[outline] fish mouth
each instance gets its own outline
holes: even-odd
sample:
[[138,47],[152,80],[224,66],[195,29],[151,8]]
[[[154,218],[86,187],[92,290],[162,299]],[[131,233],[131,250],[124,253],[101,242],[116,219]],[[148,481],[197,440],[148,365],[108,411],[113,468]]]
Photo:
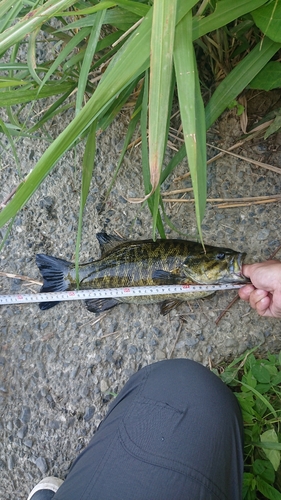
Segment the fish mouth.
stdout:
[[231,260],[230,262],[229,271],[232,277],[229,281],[234,281],[242,283],[246,283],[250,282],[249,278],[248,278],[243,275],[242,268],[243,263],[246,256],[246,253],[239,253],[238,256],[234,256]]

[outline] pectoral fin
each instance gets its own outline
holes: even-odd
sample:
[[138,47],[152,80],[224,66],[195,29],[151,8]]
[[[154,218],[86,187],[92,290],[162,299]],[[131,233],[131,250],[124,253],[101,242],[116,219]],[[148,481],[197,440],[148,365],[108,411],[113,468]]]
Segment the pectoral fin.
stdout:
[[155,283],[155,284],[162,285],[176,284],[180,284],[184,283],[184,277],[183,277],[178,274],[163,270],[159,269],[152,272],[152,278]]
[[120,303],[117,299],[112,298],[106,299],[108,298],[100,298],[96,299],[89,299],[85,301],[88,311],[96,313],[100,313],[114,307]]

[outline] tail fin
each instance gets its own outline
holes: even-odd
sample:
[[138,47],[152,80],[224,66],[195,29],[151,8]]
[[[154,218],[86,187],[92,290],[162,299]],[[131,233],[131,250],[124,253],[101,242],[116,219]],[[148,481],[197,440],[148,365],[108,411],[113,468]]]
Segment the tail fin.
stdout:
[[[69,281],[65,278],[73,264],[65,260],[42,254],[36,254],[36,263],[42,275],[43,279],[43,285],[41,288],[40,292],[64,291],[68,289]],[[39,304],[40,310],[46,310],[54,306],[60,302],[43,302]]]

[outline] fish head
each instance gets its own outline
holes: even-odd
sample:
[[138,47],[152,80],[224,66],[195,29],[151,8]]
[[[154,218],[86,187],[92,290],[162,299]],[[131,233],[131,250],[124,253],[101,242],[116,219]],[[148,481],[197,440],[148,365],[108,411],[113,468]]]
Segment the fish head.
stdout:
[[242,264],[246,254],[238,252],[228,248],[205,246],[205,251],[203,249],[190,255],[184,260],[183,267],[184,275],[196,283],[205,284],[234,283],[248,283],[250,280],[243,275],[242,270]]

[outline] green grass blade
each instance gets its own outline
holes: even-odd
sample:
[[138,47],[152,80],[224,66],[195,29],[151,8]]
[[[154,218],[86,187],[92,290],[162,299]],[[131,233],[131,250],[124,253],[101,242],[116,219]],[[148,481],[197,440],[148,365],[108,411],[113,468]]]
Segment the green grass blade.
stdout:
[[19,176],[22,180],[22,176],[20,168],[20,162],[17,153],[16,148],[13,141],[12,136],[9,129],[1,118],[0,119],[0,130],[2,127],[2,130],[6,136],[9,142],[13,153]]
[[[108,9],[117,6],[117,2],[113,1],[102,1],[99,3],[91,7],[87,7],[84,9],[79,9],[75,11],[75,15],[82,16],[87,16],[94,13],[101,11],[99,10]],[[62,17],[65,16],[69,17],[69,11],[61,11],[57,13],[59,14],[58,15]]]
[[5,235],[2,240],[0,244],[0,252],[1,252],[7,240],[12,229],[13,224],[16,216],[14,216],[11,220],[6,231]]
[[[42,156],[37,164],[24,183],[17,192],[13,198],[0,214],[0,227],[8,221],[27,201],[47,175],[58,160],[73,144],[84,130],[99,116],[120,91],[124,88],[135,78],[144,71],[148,65],[149,61],[151,14],[150,11],[148,15],[137,29],[118,52],[108,67],[94,94],[81,111],[53,143],[49,147]],[[41,92],[44,92],[47,86],[45,85]],[[64,88],[64,92],[68,89]]]
[[274,416],[276,418],[277,418],[277,414],[275,410],[268,400],[258,391],[256,389],[245,383],[236,379],[233,379],[233,381],[239,385],[240,384],[244,387],[248,389],[250,391],[254,393],[256,397],[260,399],[263,403],[269,410]]
[[0,92],[0,106],[4,107],[19,104],[23,104],[31,101],[49,97],[67,92],[70,90],[74,90],[75,86],[71,83],[60,83],[62,84],[46,85],[38,92],[38,88],[31,90],[21,90],[6,92]]
[[102,10],[97,13],[95,17],[88,42],[83,61],[79,77],[77,93],[76,106],[76,115],[82,107],[83,102],[84,94],[86,87],[89,73],[92,61],[96,50],[101,28],[103,23],[106,12],[106,10]]
[[135,80],[127,87],[126,87],[112,103],[98,122],[99,133],[105,130],[112,122],[119,112],[123,107],[134,90],[139,80],[139,78]]
[[[104,8],[108,9],[112,7],[119,6],[126,10],[135,14],[140,17],[144,17],[147,13],[149,9],[149,6],[141,4],[135,1],[127,0],[119,0],[115,2],[104,1],[97,5],[76,11],[75,12],[76,15],[87,15],[96,12],[102,8]],[[102,7],[101,4],[105,4],[107,6]],[[64,15],[70,15],[67,11]]]
[[252,14],[255,23],[265,35],[271,39],[276,42],[281,42],[280,26],[281,10],[281,3],[277,0],[275,0],[268,3],[262,7],[254,11]]
[[[97,43],[96,53],[106,48],[111,46],[115,41],[119,39],[122,34],[121,30],[118,30],[104,38]],[[63,71],[68,71],[71,67],[79,64],[83,60],[86,49],[79,49],[79,53],[75,54],[68,59],[63,66]],[[98,61],[91,67],[90,71],[101,65],[103,62],[108,60],[117,50],[111,50],[111,53],[109,50],[104,56],[99,57]]]
[[27,60],[28,67],[30,74],[37,83],[40,86],[42,82],[35,70],[36,66],[36,38],[40,29],[38,27],[37,29],[33,31],[30,35],[29,41],[28,45]]
[[0,36],[0,54],[2,54],[10,47],[18,42],[22,40],[34,30],[39,27],[47,20],[56,15],[57,12],[63,8],[67,8],[74,4],[75,4],[75,0],[49,0],[36,10],[32,11],[18,22],[3,32]]
[[144,85],[142,88],[138,96],[133,113],[132,114],[127,130],[124,142],[120,156],[114,173],[108,189],[105,196],[105,201],[107,200],[116,179],[121,166],[128,147],[135,131],[137,125],[139,121],[141,112],[141,104],[143,99],[143,95]]
[[3,77],[1,75],[0,80],[0,88],[18,87],[19,86],[26,85],[26,83],[24,80],[20,80],[15,78]]
[[168,106],[173,64],[173,51],[177,6],[176,2],[172,2],[169,0],[154,0],[151,41],[150,74],[149,105],[149,153],[150,175],[151,183],[153,191],[158,187],[166,145],[166,137],[163,133],[163,124],[167,124]]
[[76,243],[75,264],[76,276],[76,280],[77,288],[79,288],[79,252],[81,241],[82,232],[83,214],[87,199],[91,182],[96,150],[96,133],[97,123],[95,120],[90,127],[85,149],[83,160],[82,177],[81,192],[80,205],[78,226]]
[[41,128],[48,120],[53,118],[56,114],[61,113],[66,110],[73,106],[73,104],[71,103],[67,104],[63,107],[61,107],[62,103],[65,102],[68,97],[71,93],[72,92],[72,88],[71,88],[54,102],[52,106],[46,111],[42,117],[33,127],[29,129],[29,133],[31,133]]
[[205,17],[201,18],[193,17],[193,38],[194,40],[202,36],[223,26],[256,9],[267,2],[267,0],[235,0],[235,2],[231,2],[228,0],[221,0],[216,3],[216,7],[215,12]]
[[201,241],[203,242],[201,227],[201,223],[204,215],[206,203],[206,141],[205,134],[206,128],[205,124],[204,107],[201,95],[196,63],[193,46],[192,37],[192,12],[190,11],[181,21],[176,28],[175,38],[174,59],[181,119],[183,127],[184,138],[195,201],[195,205],[197,225]]
[[142,152],[142,171],[144,186],[144,191],[146,195],[151,191],[150,175],[149,166],[148,141],[147,143],[148,114],[149,78],[149,73],[147,69],[145,76],[143,90],[143,95],[141,113],[140,121],[141,135],[142,140],[141,144]]
[[88,28],[83,28],[75,35],[71,39],[60,53],[51,66],[49,70],[44,77],[41,84],[40,89],[44,86],[46,82],[59,66],[59,65],[63,63],[69,54],[78,46],[81,41],[85,39],[89,34],[91,30],[87,27]]
[[262,44],[257,44],[255,48],[232,70],[216,89],[209,102],[206,107],[206,126],[207,130],[227,107],[250,82],[274,55],[280,48],[281,45],[265,37]]
[[176,167],[186,156],[186,152],[185,145],[183,145],[179,150],[173,157],[165,168],[162,172],[161,174],[160,183],[162,184],[172,172]]
[[[13,198],[4,209],[0,212],[0,228],[22,208],[54,166],[59,159],[75,142],[80,135],[95,119],[99,117],[108,105],[132,80],[145,71],[149,64],[150,43],[152,16],[152,10],[151,8],[138,28],[134,31],[115,56],[110,63],[101,80],[94,94],[81,111],[55,141],[49,146],[23,184],[18,190]],[[72,3],[66,0],[56,1],[58,8],[63,4],[68,6]],[[187,0],[184,6],[187,10],[195,3]],[[20,34],[24,37],[31,25],[25,33],[26,26],[21,25],[23,28]],[[62,89],[63,85],[67,86],[67,84],[60,85],[61,93],[65,93],[70,87]],[[11,36],[9,43],[13,43],[14,38]],[[50,1],[43,5],[50,5]],[[45,91],[46,84],[41,91]],[[55,7],[51,1],[53,10]],[[25,101],[30,101],[30,97]],[[20,38],[19,33],[16,35]]]
[[[16,2],[12,2],[13,4],[9,12],[6,12],[6,15],[4,15],[4,11],[2,14],[2,2],[0,5],[1,18],[0,23],[0,33],[7,29],[14,21],[16,19],[22,8],[22,2],[23,1],[19,0]],[[5,10],[4,7],[3,5],[3,9]],[[9,3],[11,2],[6,2]]]
[[[142,141],[141,145],[142,149],[142,167],[145,195],[151,192],[150,174],[149,163],[148,143],[147,138],[148,116],[148,107],[149,85],[149,73],[147,70],[146,73],[144,83],[143,100],[142,98],[141,118],[140,122],[141,128],[141,133]],[[155,202],[154,195],[153,195],[147,199],[147,203],[152,216],[157,217],[156,218],[156,225],[161,238],[165,239],[165,231],[162,220],[160,215],[159,208],[158,209],[156,216],[154,214],[154,210]]]
[[0,10],[2,18],[3,20],[4,15],[11,9],[15,7],[16,5],[20,5],[22,4],[22,0],[16,0],[18,1],[10,0],[2,0],[0,3]]

